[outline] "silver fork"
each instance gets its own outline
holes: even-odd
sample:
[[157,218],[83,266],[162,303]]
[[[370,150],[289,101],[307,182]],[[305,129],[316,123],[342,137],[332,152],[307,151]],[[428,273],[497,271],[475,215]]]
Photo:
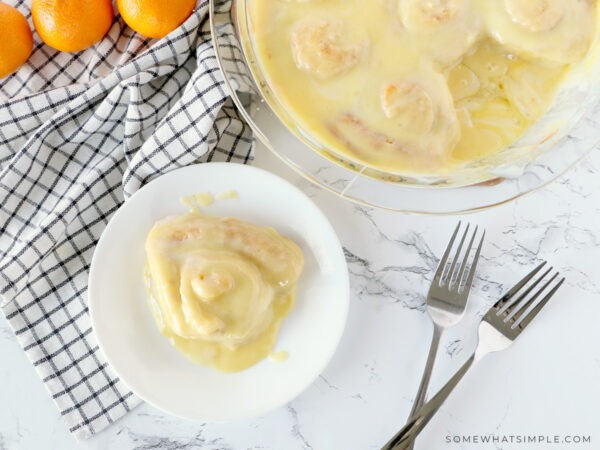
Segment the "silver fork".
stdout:
[[[547,264],[543,262],[512,288],[497,302],[490,309],[481,320],[478,331],[478,343],[475,351],[457,372],[436,395],[413,415],[402,429],[384,446],[381,450],[406,449],[439,409],[450,393],[473,364],[489,353],[505,349],[510,345],[531,322],[565,281],[565,278],[555,281],[559,276],[558,271],[530,296],[533,290],[552,272],[551,266],[528,287],[524,289],[525,285]],[[536,300],[546,291],[545,296],[532,308]],[[514,299],[521,290],[519,297]]]
[[477,265],[485,235],[484,231],[475,254],[468,271],[466,269],[468,265],[468,261],[479,227],[475,228],[461,263],[456,266],[471,225],[467,225],[448,270],[449,257],[461,225],[459,222],[440,261],[429,291],[426,304],[428,313],[434,325],[434,330],[427,360],[420,384],[410,413],[409,419],[424,403],[440,342],[446,330],[459,322],[464,313]]

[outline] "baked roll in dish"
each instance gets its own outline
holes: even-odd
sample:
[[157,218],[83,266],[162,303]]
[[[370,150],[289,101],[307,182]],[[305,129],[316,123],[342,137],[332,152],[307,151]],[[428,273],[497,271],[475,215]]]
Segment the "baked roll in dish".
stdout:
[[234,372],[248,368],[266,357],[273,349],[281,323],[293,307],[295,300],[296,284],[303,268],[304,260],[302,252],[296,244],[273,229],[234,219],[191,212],[183,215],[165,218],[154,225],[146,240],[147,263],[145,273],[151,309],[160,330],[176,348],[195,363],[225,372]]
[[[256,62],[257,81],[267,101],[290,130],[313,148],[358,171],[367,168],[402,176],[443,175],[498,166],[498,162],[521,158],[522,152],[506,151],[506,157],[496,154],[512,146],[525,152],[542,144],[553,132],[532,126],[541,119],[553,129],[564,126],[554,115],[544,117],[563,88],[568,89],[584,72],[598,46],[598,0],[371,0],[246,0],[249,31],[245,47]],[[530,133],[523,141],[519,140],[529,129]]]
[[346,73],[360,62],[361,57],[365,55],[367,46],[366,41],[350,35],[343,22],[333,19],[323,19],[317,20],[313,19],[302,22],[293,30],[291,43],[293,55],[297,67],[309,74],[321,79],[326,79],[338,76]]
[[596,9],[597,5],[595,0],[503,0],[499,1],[481,1],[483,16],[491,36],[504,46],[518,54],[528,57],[541,59],[560,64],[574,63],[582,59],[588,50],[596,25]]
[[411,45],[443,68],[452,65],[471,49],[480,37],[483,29],[481,19],[473,7],[472,0],[433,0],[429,1],[417,0],[398,0],[398,13],[400,22],[407,32],[407,36]]

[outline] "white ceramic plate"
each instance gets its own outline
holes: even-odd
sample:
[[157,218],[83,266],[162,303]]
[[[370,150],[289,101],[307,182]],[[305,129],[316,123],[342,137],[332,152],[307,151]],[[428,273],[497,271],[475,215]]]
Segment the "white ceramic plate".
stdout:
[[[346,323],[349,295],[347,267],[338,238],[325,217],[306,195],[282,179],[261,169],[231,163],[209,163],[175,170],[150,183],[134,195],[117,211],[104,232],[94,253],[89,282],[89,305],[93,327],[101,349],[120,378],[143,400],[169,413],[189,419],[220,422],[253,417],[263,414],[290,401],[308,386],[324,369],[336,349]],[[142,276],[145,257],[144,244],[146,236],[155,221],[166,216],[187,212],[178,200],[183,196],[209,191],[215,194],[233,189],[238,192],[239,200],[221,200],[204,209],[209,214],[234,217],[260,224],[272,226],[282,234],[291,238],[304,250],[305,268],[299,281],[296,305],[283,323],[274,351],[289,351],[289,359],[281,364],[267,359],[244,371],[233,374],[225,374],[193,364],[175,349],[160,333],[149,310]]]

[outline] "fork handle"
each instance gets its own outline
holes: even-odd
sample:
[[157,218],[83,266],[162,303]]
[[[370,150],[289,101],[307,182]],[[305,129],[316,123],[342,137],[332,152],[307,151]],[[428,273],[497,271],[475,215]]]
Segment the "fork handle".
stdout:
[[470,368],[475,360],[476,355],[474,352],[470,357],[449,381],[442,387],[438,393],[412,416],[406,424],[381,450],[405,450],[432,418],[458,383]]
[[[443,332],[442,328],[435,324],[434,323],[434,328],[428,356],[419,387],[413,403],[412,408],[408,416],[411,419],[415,414],[424,404],[436,357]],[[414,443],[414,439],[409,445],[408,449],[412,450]]]

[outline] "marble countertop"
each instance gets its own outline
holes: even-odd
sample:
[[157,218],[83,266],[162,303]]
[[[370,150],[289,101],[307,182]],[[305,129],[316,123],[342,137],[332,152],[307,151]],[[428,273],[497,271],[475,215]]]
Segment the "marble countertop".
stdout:
[[[79,444],[72,437],[34,370],[19,347],[4,318],[0,316],[0,449],[258,449],[361,449],[378,449],[404,423],[421,375],[433,327],[424,310],[425,295],[435,267],[458,218],[409,216],[361,207],[345,201],[306,182],[262,148],[257,149],[257,166],[267,168],[294,183],[310,195],[331,221],[345,249],[351,276],[351,297],[349,319],[338,352],[319,379],[290,404],[257,419],[229,424],[205,424],[176,419],[144,404],[93,438]],[[506,351],[485,357],[466,377],[418,439],[416,449],[600,448],[600,325],[600,151],[596,150],[579,167],[546,189],[510,204],[464,218],[487,229],[487,239],[465,320],[445,336],[432,382],[436,390],[473,350],[476,319],[494,299],[540,259],[549,259],[567,278],[566,285],[515,344]],[[533,445],[446,443],[457,436],[484,435],[582,435],[591,437],[591,445]]]

